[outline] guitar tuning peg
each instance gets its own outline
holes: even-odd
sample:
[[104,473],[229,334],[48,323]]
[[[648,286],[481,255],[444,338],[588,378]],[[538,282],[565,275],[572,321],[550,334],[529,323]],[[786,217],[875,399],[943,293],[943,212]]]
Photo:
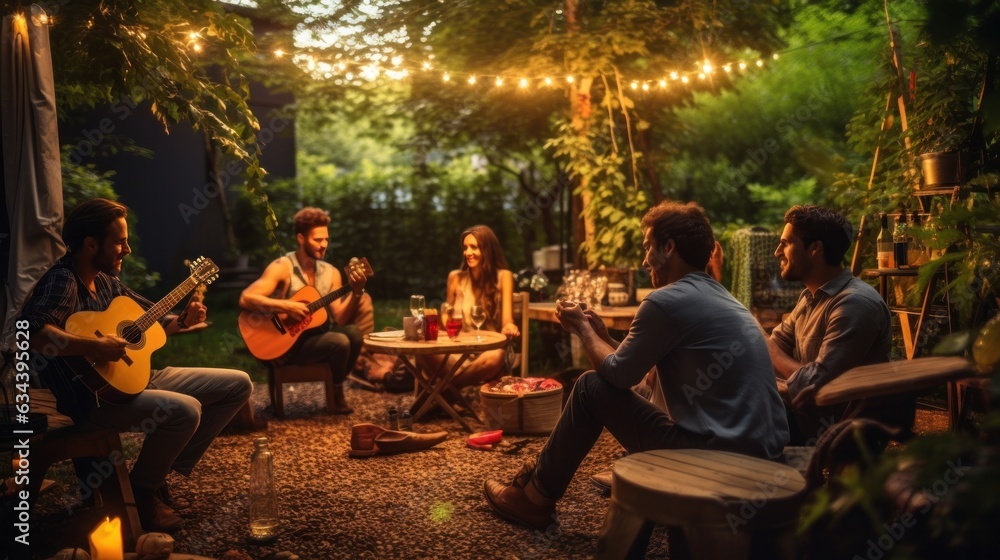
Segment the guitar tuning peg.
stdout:
[[192,261],[189,259],[184,259],[183,263],[185,267],[186,266],[189,267],[192,265]]

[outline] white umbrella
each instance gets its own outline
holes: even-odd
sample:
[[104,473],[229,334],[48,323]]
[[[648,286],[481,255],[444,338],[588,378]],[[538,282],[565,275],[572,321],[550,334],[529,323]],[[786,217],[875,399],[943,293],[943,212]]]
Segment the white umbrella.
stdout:
[[40,6],[33,4],[27,17],[21,13],[4,17],[0,48],[0,87],[4,185],[10,236],[2,242],[9,249],[8,268],[2,308],[4,320],[3,347],[9,345],[15,317],[26,296],[43,273],[66,252],[61,236],[63,205],[59,142],[47,14]]

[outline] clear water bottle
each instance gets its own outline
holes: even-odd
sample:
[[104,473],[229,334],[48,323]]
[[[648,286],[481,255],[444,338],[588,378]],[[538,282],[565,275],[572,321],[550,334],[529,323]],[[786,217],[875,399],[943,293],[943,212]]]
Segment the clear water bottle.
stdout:
[[250,516],[249,526],[251,538],[260,541],[266,541],[277,537],[278,519],[277,498],[275,489],[274,478],[273,456],[268,445],[267,437],[259,437],[254,440],[255,447],[251,460],[250,485]]

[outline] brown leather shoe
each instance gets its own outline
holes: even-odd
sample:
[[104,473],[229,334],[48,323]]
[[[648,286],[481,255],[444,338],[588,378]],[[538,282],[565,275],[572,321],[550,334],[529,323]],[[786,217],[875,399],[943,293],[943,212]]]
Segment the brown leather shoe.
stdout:
[[191,508],[191,503],[175,494],[177,493],[171,491],[169,483],[163,483],[165,484],[155,491],[161,501],[176,512],[182,512]]
[[554,502],[550,505],[539,505],[533,502],[528,498],[525,488],[531,481],[534,469],[534,463],[526,463],[514,478],[509,486],[496,481],[486,480],[484,484],[484,495],[495,513],[506,520],[530,528],[542,531],[553,525],[558,524]]
[[175,511],[163,502],[160,497],[159,489],[152,489],[136,486],[132,487],[141,525],[145,532],[154,532],[173,533],[180,529],[183,523],[182,519],[176,515]]
[[351,457],[367,457],[377,454],[391,454],[416,451],[427,449],[445,440],[449,432],[418,433],[405,431],[387,430],[374,424],[366,423],[352,426],[351,448],[348,452]]
[[604,471],[593,474],[590,478],[591,483],[604,495],[608,495],[611,493],[613,476],[612,471]]

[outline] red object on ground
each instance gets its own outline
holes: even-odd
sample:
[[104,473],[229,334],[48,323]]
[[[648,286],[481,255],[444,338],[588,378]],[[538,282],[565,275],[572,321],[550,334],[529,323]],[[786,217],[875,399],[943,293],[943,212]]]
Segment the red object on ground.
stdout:
[[493,444],[481,444],[483,445],[473,443],[467,440],[467,446],[470,448],[480,450],[488,451],[493,449]]
[[471,446],[477,446],[490,445],[498,443],[501,441],[503,434],[503,430],[496,430],[492,431],[480,432],[470,435],[467,439],[467,443]]

